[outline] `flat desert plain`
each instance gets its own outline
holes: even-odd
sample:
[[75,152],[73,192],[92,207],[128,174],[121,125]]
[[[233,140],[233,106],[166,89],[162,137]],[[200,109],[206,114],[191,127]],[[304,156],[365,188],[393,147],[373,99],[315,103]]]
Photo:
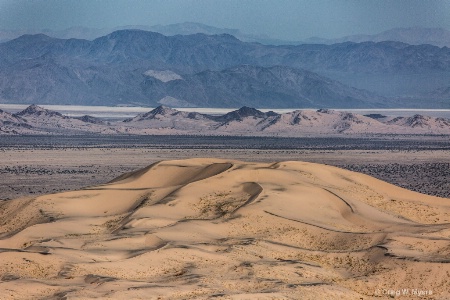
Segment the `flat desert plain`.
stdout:
[[[25,147],[2,148],[1,170],[23,165],[30,173],[33,190],[41,181],[42,189],[30,195],[28,190],[18,189],[23,196],[17,199],[0,201],[0,299],[391,299],[450,299],[450,199],[417,193],[364,174],[324,164],[345,164],[368,168],[372,166],[400,164],[400,172],[409,164],[448,163],[448,149],[423,149],[419,151],[402,150],[294,149],[238,149],[124,148],[42,147],[33,148]],[[66,180],[71,183],[71,191],[60,191]],[[59,190],[47,194],[44,186],[49,184]],[[119,176],[109,179],[108,169]],[[27,179],[23,170],[18,176]],[[399,172],[395,173],[388,178],[395,179]],[[45,180],[53,176],[54,183]],[[198,157],[185,160],[180,157]],[[306,162],[301,159],[322,163]]]
[[131,148],[122,146],[117,148],[108,146],[103,147],[33,148],[0,148],[0,200],[7,200],[25,196],[33,196],[77,189],[87,186],[105,183],[126,172],[130,172],[161,160],[196,158],[204,157],[234,159],[251,162],[270,162],[290,160],[303,161],[331,165],[366,174],[405,188],[426,194],[450,198],[450,150],[446,149],[433,150],[375,149],[337,150],[333,149],[184,149],[167,147],[161,148]]

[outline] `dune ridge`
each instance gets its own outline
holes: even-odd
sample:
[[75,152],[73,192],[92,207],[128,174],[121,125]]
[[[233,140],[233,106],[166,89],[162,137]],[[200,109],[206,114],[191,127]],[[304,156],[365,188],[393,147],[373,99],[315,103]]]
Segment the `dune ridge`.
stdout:
[[430,299],[448,299],[450,279],[450,199],[429,196],[406,190],[368,176],[329,166],[305,162],[247,163],[238,161],[202,158],[159,162],[137,171],[125,174],[105,184],[74,191],[0,202],[0,289],[3,299],[253,299],[386,299],[403,289],[400,298],[409,299],[418,291]]

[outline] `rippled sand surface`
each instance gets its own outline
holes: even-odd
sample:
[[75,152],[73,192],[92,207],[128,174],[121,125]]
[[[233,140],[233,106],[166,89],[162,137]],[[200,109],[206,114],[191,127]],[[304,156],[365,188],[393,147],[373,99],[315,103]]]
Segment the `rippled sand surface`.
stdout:
[[384,299],[401,292],[400,298],[411,299],[419,293],[431,299],[450,299],[450,199],[427,196],[400,188],[365,175],[323,165],[303,162],[257,163],[202,158],[159,162],[137,171],[125,174],[106,184],[74,191],[0,202],[0,290],[2,299],[294,299]]

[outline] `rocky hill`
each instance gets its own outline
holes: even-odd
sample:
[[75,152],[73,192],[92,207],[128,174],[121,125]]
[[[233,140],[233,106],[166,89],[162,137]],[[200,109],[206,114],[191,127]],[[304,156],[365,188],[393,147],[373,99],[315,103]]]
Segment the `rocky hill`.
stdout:
[[89,116],[77,117],[69,117],[56,112],[33,105],[18,113],[14,114],[0,111],[0,134],[124,134],[147,135],[164,135],[168,134],[185,135],[274,136],[285,136],[348,135],[395,134],[437,134],[450,135],[450,120],[419,115],[408,117],[389,117],[378,115],[371,115],[365,116],[357,114],[326,109],[312,110],[297,110],[281,114],[271,111],[265,112],[249,107],[244,107],[223,115],[212,115],[182,111],[162,106],[156,108],[150,111],[122,121],[110,122]]
[[31,105],[22,111],[15,114],[12,114],[1,111],[0,116],[0,134],[85,134],[110,134],[119,133],[109,123],[89,116],[85,116],[80,118],[65,116],[58,112],[46,109],[36,105]]
[[33,130],[32,126],[27,123],[27,120],[19,116],[0,110],[0,135],[11,134],[30,134],[37,133]]

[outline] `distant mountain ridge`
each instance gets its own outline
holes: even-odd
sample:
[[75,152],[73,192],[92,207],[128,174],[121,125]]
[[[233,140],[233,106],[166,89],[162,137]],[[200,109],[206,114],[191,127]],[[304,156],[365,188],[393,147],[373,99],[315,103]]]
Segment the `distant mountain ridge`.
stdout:
[[0,110],[0,135],[43,134],[65,135],[70,134],[102,134],[167,135],[165,134],[252,136],[284,136],[289,137],[298,136],[343,135],[402,134],[439,134],[450,135],[450,120],[419,115],[408,117],[401,117],[365,116],[357,114],[326,109],[314,110],[297,110],[281,114],[270,111],[265,113],[254,108],[246,107],[219,116],[190,112],[179,111],[168,107],[160,106],[150,111],[122,121],[108,122],[88,116],[78,117],[71,117],[65,116],[55,111],[48,110],[35,105],[32,105],[18,113],[12,114]]
[[[93,41],[56,39],[41,35],[26,36],[0,45],[0,51],[5,54],[0,57],[0,79],[0,98],[14,102],[21,98],[24,103],[30,102],[51,103],[62,101],[67,104],[136,104],[152,106],[167,98],[189,106],[229,107],[247,105],[263,107],[313,107],[317,106],[338,107],[362,106],[371,107],[370,101],[378,99],[376,95],[354,89],[308,71],[280,66],[267,68],[249,65],[235,65],[241,62],[257,62],[250,52],[258,50],[267,51],[266,46],[244,43],[229,35],[208,36],[200,34],[189,36],[166,37],[157,33],[132,30],[134,31],[119,31]],[[185,75],[179,75],[174,71],[182,71]],[[153,69],[163,68],[158,72]],[[224,70],[229,66],[236,66]]]
[[262,34],[257,35],[244,33],[238,29],[226,28],[220,28],[196,22],[185,22],[165,25],[130,25],[111,28],[92,28],[76,26],[61,30],[56,31],[52,30],[0,30],[0,42],[5,41],[12,40],[26,34],[44,34],[54,38],[67,39],[81,39],[92,40],[119,30],[140,30],[156,32],[167,36],[184,35],[190,35],[200,33],[208,35],[214,35],[227,34],[232,35],[244,42],[256,42],[268,45],[289,45],[312,44],[332,44],[348,42],[372,42],[395,41],[413,45],[428,44],[441,47],[450,47],[450,30],[442,28],[425,28],[421,27],[399,28],[395,28],[375,34],[363,34],[351,35],[338,38],[329,38],[313,37],[302,40],[295,41],[272,38],[266,35]]
[[151,26],[145,25],[130,25],[111,28],[102,28],[102,29],[77,26],[58,31],[48,30],[0,30],[0,42],[14,39],[26,34],[44,34],[54,38],[67,39],[81,39],[92,40],[119,30],[140,30],[156,32],[167,36],[182,35],[190,35],[200,33],[208,35],[214,35],[227,34],[232,35],[244,42],[256,42],[264,44],[281,45],[292,45],[302,43],[297,41],[289,41],[272,38],[264,34],[256,35],[243,33],[239,29],[221,28],[211,26],[196,22],[185,22],[176,24],[162,25],[155,25]]
[[[167,36],[157,33],[138,30],[120,30],[92,41],[73,39],[58,39],[42,35],[26,35],[14,40],[0,44],[0,101],[7,103],[30,103],[155,106],[161,104],[190,106],[233,107],[247,105],[261,107],[400,107],[410,107],[407,102],[399,102],[391,97],[410,99],[437,98],[437,102],[428,101],[422,105],[450,106],[445,93],[435,93],[439,88],[448,87],[448,76],[450,72],[450,49],[427,45],[413,46],[398,42],[381,42],[347,43],[328,45],[271,46],[243,42],[229,34],[213,35],[202,34]],[[404,86],[388,98],[377,96],[379,90],[373,84],[386,88],[398,86],[401,82]],[[419,82],[412,81],[416,76]]]
[[427,44],[442,47],[450,47],[450,31],[442,28],[429,28],[413,27],[411,28],[395,28],[376,34],[371,35],[367,34],[352,35],[334,39],[329,39],[319,38],[319,37],[307,39],[303,42],[308,43],[331,44],[349,42],[354,42],[358,43],[365,42],[374,42],[393,41],[400,42],[412,45],[420,45]]

